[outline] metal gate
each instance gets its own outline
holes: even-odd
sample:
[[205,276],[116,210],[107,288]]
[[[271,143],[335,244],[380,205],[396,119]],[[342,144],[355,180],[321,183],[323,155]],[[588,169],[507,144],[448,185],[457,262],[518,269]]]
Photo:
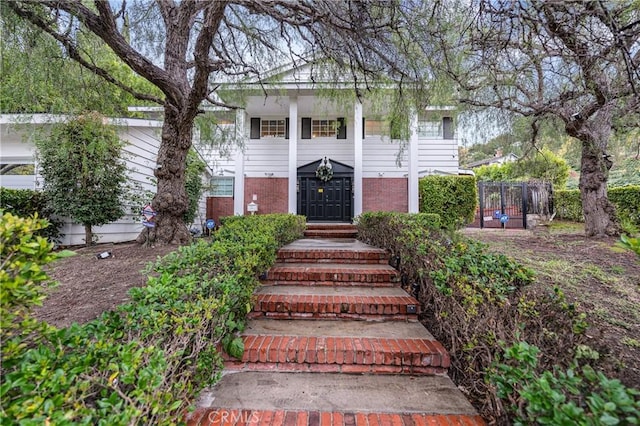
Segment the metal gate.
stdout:
[[516,183],[496,182],[478,182],[479,205],[476,215],[476,220],[481,228],[527,228],[526,214],[527,212],[527,183],[520,182]]

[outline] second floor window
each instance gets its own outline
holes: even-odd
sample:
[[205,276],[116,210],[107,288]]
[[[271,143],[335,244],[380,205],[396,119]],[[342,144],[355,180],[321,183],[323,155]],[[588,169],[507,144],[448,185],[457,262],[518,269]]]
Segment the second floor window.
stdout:
[[264,120],[264,118],[261,122],[261,130],[260,137],[274,137],[285,138],[285,120]]
[[336,137],[337,133],[337,120],[318,120],[314,119],[312,122],[312,138],[321,137]]

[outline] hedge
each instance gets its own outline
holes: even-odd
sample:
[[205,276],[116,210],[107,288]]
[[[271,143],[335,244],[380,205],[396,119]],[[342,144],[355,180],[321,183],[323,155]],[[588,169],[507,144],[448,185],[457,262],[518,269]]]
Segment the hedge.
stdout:
[[489,424],[639,424],[640,393],[594,371],[588,363],[596,358],[583,359],[576,365],[580,350],[588,341],[586,316],[567,300],[559,288],[543,289],[529,285],[534,280],[532,271],[503,255],[488,253],[485,245],[457,234],[423,226],[409,216],[400,214],[364,213],[357,220],[359,237],[363,242],[388,250],[401,274],[404,288],[415,295],[420,302],[421,320],[438,341],[446,347],[451,357],[449,374]]
[[29,217],[35,214],[40,218],[47,220],[48,226],[37,231],[37,234],[56,242],[62,236],[60,230],[63,224],[60,220],[54,218],[51,210],[47,205],[45,194],[39,191],[24,189],[12,189],[0,187],[0,210],[22,217]]
[[475,176],[427,176],[420,179],[419,184],[419,197],[420,201],[419,212],[424,213],[437,214],[440,218],[441,226],[445,228],[459,228],[473,221],[477,204],[477,188]]
[[[171,425],[184,423],[184,417],[201,389],[214,383],[220,374],[222,363],[218,350],[222,346],[231,356],[242,357],[243,343],[237,336],[244,328],[254,289],[259,284],[258,277],[275,261],[276,251],[280,245],[302,236],[304,217],[289,215],[261,215],[232,220],[215,234],[212,241],[201,239],[191,245],[182,247],[148,267],[149,278],[147,286],[130,290],[132,301],[86,324],[59,330],[28,318],[28,310],[42,298],[42,273],[36,282],[28,277],[42,260],[50,261],[51,244],[32,234],[38,227],[20,224],[26,219],[3,220],[2,258],[17,252],[24,258],[25,268],[18,268],[13,275],[2,274],[2,318],[18,318],[21,324],[28,323],[32,333],[17,333],[11,328],[2,326],[2,375],[0,416],[5,424],[105,424],[140,424]],[[19,291],[7,295],[4,289],[20,287]],[[9,235],[16,243],[4,244]],[[290,230],[285,236],[277,234],[284,229]],[[14,247],[9,254],[4,252],[8,247]]]
[[[615,205],[618,216],[622,221],[627,220],[636,226],[640,226],[640,185],[629,185],[629,186],[609,188],[608,193],[609,200]],[[582,210],[581,198],[579,190],[562,190],[554,192],[554,204],[557,215],[557,218],[579,222],[584,221]]]

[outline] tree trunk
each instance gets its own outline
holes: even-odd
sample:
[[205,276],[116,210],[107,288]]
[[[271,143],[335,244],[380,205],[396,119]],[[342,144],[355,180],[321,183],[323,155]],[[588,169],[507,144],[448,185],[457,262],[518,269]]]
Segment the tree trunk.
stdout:
[[89,224],[84,224],[85,234],[85,245],[86,247],[90,247],[92,245],[93,241],[92,226]]
[[[158,154],[156,170],[154,174],[157,179],[157,192],[153,199],[152,204],[157,213],[155,220],[155,227],[151,228],[148,233],[149,243],[163,245],[167,244],[180,245],[188,243],[191,239],[191,235],[184,222],[183,217],[188,208],[188,198],[185,187],[186,156],[192,144],[192,137],[193,119],[183,116],[179,109],[166,103],[161,142]],[[147,230],[143,230],[136,240],[141,244],[147,242]]]
[[581,172],[579,185],[581,193],[582,205],[585,222],[585,233],[587,237],[618,236],[620,232],[620,228],[613,204],[608,200],[607,191],[607,180],[609,170],[613,163],[605,157],[605,153],[594,141],[582,140]]

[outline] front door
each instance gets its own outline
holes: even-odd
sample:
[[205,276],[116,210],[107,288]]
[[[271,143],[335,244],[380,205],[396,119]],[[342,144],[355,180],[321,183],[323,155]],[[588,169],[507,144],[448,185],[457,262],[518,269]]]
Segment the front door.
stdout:
[[299,179],[300,185],[300,213],[306,216],[308,221],[319,221],[350,222],[352,218],[352,177],[335,177],[328,182],[324,182],[317,178],[313,177],[302,177]]

